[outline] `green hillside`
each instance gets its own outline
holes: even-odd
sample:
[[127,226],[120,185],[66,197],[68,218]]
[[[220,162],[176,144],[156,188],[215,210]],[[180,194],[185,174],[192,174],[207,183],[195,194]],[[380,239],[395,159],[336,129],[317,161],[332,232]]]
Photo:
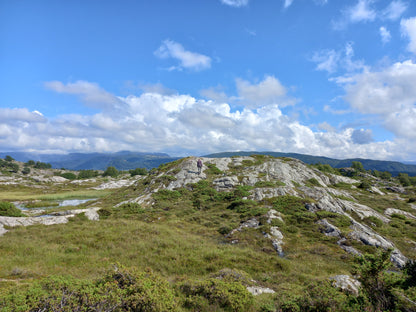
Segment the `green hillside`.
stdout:
[[[309,166],[295,159],[258,155],[253,157],[203,158],[202,172],[198,174],[195,156],[163,164],[145,176],[96,177],[75,183],[63,180],[50,181],[55,169],[32,171],[29,176],[4,172],[0,176],[1,200],[39,207],[49,202],[48,215],[30,219],[18,217],[16,226],[6,216],[0,217],[0,311],[303,311],[414,311],[416,296],[415,270],[416,248],[416,190],[414,186],[403,187],[396,178],[382,179],[352,168],[348,178],[329,166]],[[76,207],[58,207],[51,205],[58,199],[76,198],[82,196],[93,199]],[[31,209],[22,212],[29,215],[37,212]],[[103,188],[121,182],[119,186]]]

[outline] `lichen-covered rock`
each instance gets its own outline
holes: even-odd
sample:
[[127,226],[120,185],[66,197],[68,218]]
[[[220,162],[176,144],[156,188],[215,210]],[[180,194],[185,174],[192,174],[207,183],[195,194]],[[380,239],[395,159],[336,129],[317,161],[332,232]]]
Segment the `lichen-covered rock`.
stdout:
[[84,213],[86,217],[90,220],[95,221],[99,220],[99,216],[98,211],[102,208],[94,207],[90,207],[92,208],[83,209],[69,210],[57,212],[56,212],[51,215],[58,216],[71,216],[79,214]]
[[120,179],[122,180],[115,180],[107,182],[95,187],[92,187],[92,189],[98,190],[113,189],[130,186],[131,185],[136,181],[132,180]]
[[342,291],[353,294],[354,295],[358,295],[361,284],[359,281],[348,275],[337,275],[330,278],[333,282],[333,286],[334,286],[341,289]]
[[[178,188],[184,187],[191,183],[196,183],[202,179],[206,179],[206,175],[203,171],[207,168],[205,164],[206,158],[200,158],[203,162],[203,166],[200,174],[198,173],[197,162],[198,158],[194,157],[188,157],[181,162],[175,169],[180,170],[172,175],[177,179],[169,183],[166,189],[172,190]],[[173,173],[168,172],[167,175],[171,175]]]
[[384,214],[391,217],[394,214],[404,215],[406,217],[410,219],[412,219],[416,220],[416,216],[410,213],[399,209],[391,208],[387,208],[384,213],[386,213]]
[[227,236],[228,237],[229,237],[236,233],[237,231],[240,232],[244,229],[247,228],[252,228],[256,229],[260,226],[260,222],[255,218],[252,218],[248,220],[242,223],[241,223],[239,227],[231,231]]
[[262,287],[256,286],[248,286],[247,289],[251,294],[255,296],[260,295],[264,293],[268,293],[271,294],[275,293],[275,291],[269,288]]
[[39,224],[45,225],[64,224],[68,222],[68,219],[73,217],[78,214],[85,213],[85,216],[90,220],[99,220],[99,216],[97,212],[100,208],[96,207],[92,208],[72,210],[57,212],[53,215],[48,216],[30,217],[8,217],[0,216],[0,236],[8,231],[4,229],[4,226],[14,227],[19,226],[29,226]]
[[341,237],[341,231],[335,226],[330,223],[325,219],[323,219],[317,221],[317,224],[322,225],[321,230],[326,236]]
[[[28,217],[6,217],[0,216],[0,224],[11,227],[22,226],[28,226],[38,224],[49,225],[66,223],[68,222],[68,218],[69,216],[62,216]],[[70,215],[70,216],[74,216],[75,215]]]
[[394,246],[394,244],[375,232],[370,228],[353,220],[353,224],[349,227],[353,230],[350,234],[349,232],[349,237],[356,240],[368,245],[382,248],[386,250],[389,249],[394,249],[391,256],[391,260],[394,264],[400,268],[404,267],[408,259]]
[[60,176],[32,176],[32,179],[37,182],[41,182],[48,183],[46,182],[59,183],[63,183],[68,181],[69,180]]
[[260,201],[266,198],[271,198],[279,196],[288,195],[298,196],[297,195],[297,193],[294,188],[288,187],[276,187],[274,188],[269,187],[265,188],[256,188],[251,191],[251,194],[250,199],[257,201]]
[[370,188],[370,192],[375,193],[381,195],[385,195],[385,193],[384,193],[377,188],[378,187],[373,186]]
[[303,185],[309,180],[314,179],[322,186],[326,186],[330,184],[330,180],[327,176],[316,170],[311,169],[307,167],[300,161],[292,159],[291,160],[273,159],[260,165],[251,167],[248,171],[254,171],[258,174],[267,176],[269,180],[276,180],[284,183],[288,186],[295,187],[294,182]]
[[397,186],[388,186],[387,185],[386,190],[388,190],[392,192],[401,194],[405,194],[407,193],[405,189],[405,188]]
[[347,241],[345,238],[341,238],[337,243],[342,249],[348,253],[349,253],[355,256],[362,256],[362,253],[358,251],[358,250],[353,247],[346,244],[346,240]]
[[346,200],[340,200],[344,206],[344,209],[349,212],[352,211],[354,212],[362,219],[366,218],[371,216],[379,219],[385,223],[388,223],[390,220],[381,214],[377,212],[373,209],[367,206],[350,201]]
[[238,178],[235,176],[228,176],[220,178],[214,180],[213,183],[216,189],[219,191],[229,190],[234,188],[238,185],[240,184]]
[[273,209],[272,209],[268,211],[266,215],[267,219],[266,222],[269,224],[271,224],[274,219],[276,219],[282,222],[284,222],[281,216],[281,213]]
[[270,234],[268,233],[267,232],[264,236],[267,238],[271,239],[272,243],[273,246],[279,255],[282,256],[284,255],[282,246],[283,244],[283,240],[284,236],[283,235],[278,228],[279,227],[271,227],[270,230]]
[[7,232],[9,232],[4,228],[3,224],[0,224],[0,236],[1,236]]

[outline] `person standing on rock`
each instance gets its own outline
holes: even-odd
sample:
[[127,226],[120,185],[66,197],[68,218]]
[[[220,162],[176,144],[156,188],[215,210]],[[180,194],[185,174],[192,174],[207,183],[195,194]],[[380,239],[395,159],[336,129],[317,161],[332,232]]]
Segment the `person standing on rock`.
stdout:
[[198,172],[198,176],[201,172],[203,164],[201,159],[198,159],[197,164]]

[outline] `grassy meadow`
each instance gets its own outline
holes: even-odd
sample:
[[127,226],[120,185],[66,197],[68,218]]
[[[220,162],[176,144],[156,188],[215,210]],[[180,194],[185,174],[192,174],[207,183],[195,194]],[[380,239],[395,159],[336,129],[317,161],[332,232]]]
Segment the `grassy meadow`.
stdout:
[[[103,307],[113,306],[115,311],[359,311],[366,307],[372,312],[371,296],[345,294],[330,285],[329,278],[340,274],[351,275],[357,264],[357,258],[343,251],[337,244],[337,238],[325,236],[316,221],[326,219],[339,228],[346,238],[349,231],[350,220],[344,216],[324,211],[313,213],[304,208],[306,203],[313,200],[289,196],[282,196],[257,202],[246,199],[252,187],[240,186],[229,192],[218,192],[211,183],[214,178],[223,174],[216,166],[209,166],[207,179],[175,190],[160,189],[152,195],[154,202],[152,206],[143,206],[133,202],[119,205],[157,187],[151,180],[164,185],[175,178],[170,174],[181,161],[162,166],[143,179],[138,179],[134,185],[114,190],[94,190],[80,184],[49,185],[39,188],[10,185],[0,185],[0,201],[24,201],[38,203],[77,198],[96,198],[80,207],[101,207],[99,221],[90,221],[82,214],[75,216],[67,224],[8,228],[9,232],[0,237],[0,293],[5,299],[0,305],[6,311],[42,311],[35,308],[40,304],[51,311],[63,298],[69,302],[67,312],[83,305],[86,311],[114,311]],[[394,216],[388,225],[371,218],[363,221],[375,230],[395,243],[408,258],[415,259],[416,221],[402,216]],[[380,197],[366,190],[340,184],[337,188],[349,190],[354,198],[380,212],[389,207],[412,211],[408,203],[393,196]],[[265,233],[269,233],[271,226],[278,226],[284,236],[283,257],[279,257]],[[273,289],[276,293],[253,296],[247,292],[247,285]],[[260,221],[260,226],[230,233],[243,222],[255,217]],[[363,253],[377,253],[377,249],[348,239],[347,243]],[[272,208],[279,212],[284,221],[274,220],[269,224],[264,215]],[[33,292],[38,301],[29,302],[26,294]],[[241,174],[242,167],[232,167],[236,174]],[[255,187],[270,187],[271,183],[260,183]],[[395,307],[406,306],[400,301]],[[393,269],[403,279],[405,275]]]

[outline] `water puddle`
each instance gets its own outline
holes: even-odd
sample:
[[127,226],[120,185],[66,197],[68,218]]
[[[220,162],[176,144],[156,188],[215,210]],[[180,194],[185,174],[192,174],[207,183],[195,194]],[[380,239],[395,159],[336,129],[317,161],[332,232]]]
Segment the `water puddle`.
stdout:
[[25,207],[25,203],[15,202],[14,205],[19,209],[24,212],[32,214],[40,213],[45,211],[48,210],[59,208],[59,207],[72,206],[74,207],[85,203],[91,201],[96,200],[96,198],[91,198],[93,199],[71,199],[55,201],[50,201],[56,203],[57,203],[57,205],[49,206],[42,207],[30,208]]

